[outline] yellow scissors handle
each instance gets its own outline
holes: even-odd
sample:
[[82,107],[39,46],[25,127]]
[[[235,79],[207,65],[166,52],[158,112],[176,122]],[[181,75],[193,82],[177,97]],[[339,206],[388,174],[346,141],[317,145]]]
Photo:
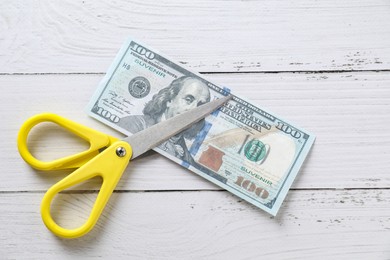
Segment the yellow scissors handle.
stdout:
[[[50,231],[59,236],[67,238],[74,238],[82,236],[92,229],[99,217],[129,162],[132,155],[132,151],[131,147],[127,142],[119,141],[115,138],[67,119],[51,113],[44,113],[32,117],[23,124],[19,132],[17,140],[18,149],[23,159],[34,168],[42,170],[49,170],[81,167],[62,180],[51,187],[44,196],[41,206],[41,213],[43,221]],[[89,217],[85,223],[80,227],[75,229],[67,229],[60,226],[55,222],[51,215],[51,203],[56,194],[68,188],[98,176],[102,178],[102,185]],[[28,135],[32,128],[42,122],[51,122],[55,123],[85,140],[90,143],[89,149],[83,152],[59,159],[47,162],[36,159],[30,152],[27,146],[27,141]],[[98,152],[103,148],[107,148],[100,153]]]
[[[41,206],[41,212],[42,218],[47,228],[57,235],[66,238],[76,238],[82,236],[91,230],[96,223],[105,206],[123,173],[129,162],[132,154],[132,150],[129,144],[123,141],[117,141],[97,156],[49,189],[44,196]],[[99,176],[103,179],[102,185],[89,217],[85,223],[78,228],[70,230],[59,226],[53,219],[50,212],[50,204],[56,194],[63,190],[89,179],[96,177]]]
[[[29,118],[22,126],[18,134],[17,143],[19,152],[24,160],[33,167],[40,170],[51,170],[60,169],[77,168],[83,165],[98,154],[100,149],[107,147],[112,143],[118,140],[118,139],[67,119],[52,113],[42,113]],[[42,122],[51,122],[56,124],[73,133],[83,139],[89,142],[90,146],[88,150],[69,156],[51,161],[41,161],[35,158],[30,152],[27,145],[27,138],[30,131],[33,127]]]

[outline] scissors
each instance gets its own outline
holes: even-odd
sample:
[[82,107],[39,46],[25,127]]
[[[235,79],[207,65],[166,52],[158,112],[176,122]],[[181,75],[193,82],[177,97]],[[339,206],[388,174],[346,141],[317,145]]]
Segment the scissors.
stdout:
[[[51,232],[58,236],[66,238],[75,238],[83,236],[91,230],[96,223],[110,197],[129,162],[145,152],[155,147],[164,141],[177,134],[208,115],[229,100],[232,96],[226,96],[205,104],[150,127],[133,135],[121,140],[54,114],[50,113],[45,113],[36,115],[28,119],[22,126],[18,134],[17,141],[19,153],[24,160],[34,168],[41,170],[53,170],[75,168],[79,168],[54,185],[45,193],[41,205],[41,214],[43,222]],[[53,219],[50,212],[51,203],[55,195],[61,191],[98,176],[101,177],[103,181],[89,217],[83,225],[74,229],[67,229],[60,226]],[[59,125],[72,133],[89,142],[90,146],[88,150],[72,155],[52,161],[41,161],[35,158],[30,152],[27,146],[27,138],[30,131],[33,127],[42,122],[51,122]]]

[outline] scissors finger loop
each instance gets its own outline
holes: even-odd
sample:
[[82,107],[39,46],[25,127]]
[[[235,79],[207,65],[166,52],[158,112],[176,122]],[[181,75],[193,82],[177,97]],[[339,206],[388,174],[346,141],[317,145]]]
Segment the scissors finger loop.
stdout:
[[[29,118],[22,126],[18,134],[17,142],[19,151],[23,159],[33,167],[40,170],[51,170],[58,169],[77,168],[84,164],[99,153],[99,149],[109,146],[113,142],[117,140],[116,138],[110,136],[72,121],[52,113],[42,113]],[[41,161],[34,157],[29,150],[27,144],[27,139],[30,132],[33,127],[42,122],[51,122],[56,124],[87,141],[90,145],[89,149],[85,151],[52,161]]]

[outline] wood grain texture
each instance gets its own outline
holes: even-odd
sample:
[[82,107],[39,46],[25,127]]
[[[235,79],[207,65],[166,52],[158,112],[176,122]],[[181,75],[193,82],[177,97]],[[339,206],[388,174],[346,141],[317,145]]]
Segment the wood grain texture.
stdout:
[[195,71],[208,72],[267,71],[313,71],[390,70],[390,2],[385,0],[375,0],[277,1],[216,1],[196,0],[192,1],[164,0],[157,2],[152,0],[116,1],[111,3],[101,1],[38,1],[8,0],[2,2],[0,17],[0,73],[56,73],[105,72],[122,43],[129,35],[142,41],[190,67]]
[[[278,217],[274,218],[242,201],[227,192],[218,191],[188,192],[145,192],[116,193],[94,230],[83,238],[74,240],[65,240],[54,237],[42,224],[38,210],[42,193],[18,193],[0,194],[0,237],[3,259],[33,258],[38,259],[100,258],[157,259],[321,259],[390,259],[390,209],[387,204],[390,199],[390,190],[364,190],[342,191],[329,190],[325,191],[290,191]],[[73,209],[72,213],[63,215],[60,221],[82,222],[86,205],[93,201],[94,194],[62,194],[58,198],[69,203],[69,212]]]
[[[83,259],[87,258],[124,259],[390,259],[390,131],[390,2],[386,0],[267,1],[263,0],[241,1],[118,0],[114,1],[68,0],[43,1],[2,0],[0,11],[0,109],[2,145],[0,152],[0,259]],[[34,171],[19,156],[16,146],[16,135],[23,121],[34,114],[48,111],[56,113],[118,137],[122,135],[87,116],[83,110],[123,42],[128,36],[132,36],[195,71],[205,72],[204,76],[219,85],[230,87],[234,94],[248,97],[260,106],[316,134],[316,141],[277,217],[271,216],[153,152],[131,163],[95,229],[86,236],[76,240],[63,240],[51,235],[40,219],[39,207],[44,191],[71,171],[47,172]],[[53,215],[66,226],[82,224],[96,196],[99,182],[93,181],[59,195],[52,206]],[[72,153],[86,147],[85,143],[47,123],[32,131],[29,143],[37,156],[50,159]]]
[[[208,79],[229,87],[237,94],[251,97],[254,102],[316,134],[317,140],[293,187],[300,188],[390,188],[389,167],[390,134],[385,127],[390,125],[390,73],[360,72],[358,73],[331,73],[239,74],[205,75]],[[0,85],[6,87],[8,95],[1,104],[0,116],[5,123],[3,133],[3,148],[0,152],[4,178],[0,185],[0,190],[43,190],[69,172],[49,173],[37,172],[24,163],[17,152],[15,140],[19,128],[24,120],[35,114],[47,111],[54,112],[107,133],[120,137],[120,134],[97,122],[82,112],[102,76],[103,75],[36,75],[14,76],[0,76]],[[153,153],[131,163],[118,188],[122,190],[182,190],[217,189],[217,187],[157,154]],[[32,131],[31,144],[39,156],[50,159],[70,154],[83,147],[76,138],[66,133],[59,132],[54,128],[47,127],[42,141],[42,131],[36,136]]]

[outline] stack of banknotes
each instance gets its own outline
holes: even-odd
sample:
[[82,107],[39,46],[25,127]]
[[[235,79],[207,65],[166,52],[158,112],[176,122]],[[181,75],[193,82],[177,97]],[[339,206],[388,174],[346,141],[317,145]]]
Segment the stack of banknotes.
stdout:
[[211,82],[198,73],[192,72],[153,49],[133,39],[128,39],[123,45],[87,107],[87,114],[125,134],[130,135],[176,115],[225,95],[233,95],[232,99],[221,108],[183,132],[171,138],[154,149],[154,150],[208,180],[271,214],[276,215],[287,193],[315,139],[312,134],[261,108],[246,98],[235,95],[230,89]]

